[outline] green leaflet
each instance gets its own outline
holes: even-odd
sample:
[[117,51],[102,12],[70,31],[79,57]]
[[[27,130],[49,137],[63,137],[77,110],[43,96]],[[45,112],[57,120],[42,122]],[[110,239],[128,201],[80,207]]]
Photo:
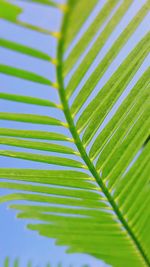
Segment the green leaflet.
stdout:
[[59,171],[53,170],[43,170],[21,169],[23,170],[17,169],[5,169],[1,168],[0,171],[0,178],[5,179],[7,179],[17,181],[21,181],[37,183],[47,184],[54,185],[64,186],[77,188],[90,189],[94,189],[94,185],[90,181],[94,181],[94,179],[89,177],[86,173],[84,173],[77,171],[69,171],[63,170]]
[[[29,176],[29,179],[33,177],[32,176],[36,178],[41,177],[53,178],[55,177],[60,179],[61,178],[65,178],[69,180],[70,178],[77,179],[82,179],[80,180],[89,179],[93,179],[86,173],[77,171],[73,171],[69,170],[70,171],[62,170],[61,171],[55,170],[40,170],[18,169],[5,169],[1,168],[0,171],[0,177],[6,177],[9,175],[10,179],[11,177],[15,178],[20,177],[25,175]],[[93,180],[94,182],[94,179]]]
[[0,46],[8,49],[13,50],[17,52],[37,58],[48,61],[52,61],[52,58],[48,55],[42,52],[30,47],[20,44],[19,44],[15,42],[13,42],[9,40],[4,39],[0,39]]
[[[63,198],[65,197],[58,198],[60,197],[47,196],[40,194],[31,194],[19,193],[16,193],[5,196],[1,196],[0,199],[0,203],[17,200],[22,200],[40,203],[44,203],[60,205],[65,205],[74,207],[78,207],[85,208],[83,207],[94,208],[103,208],[103,210],[106,206],[105,204],[99,201],[94,201],[87,199],[82,200],[77,198]],[[32,216],[32,214],[29,215]]]
[[29,104],[44,106],[55,107],[57,107],[56,104],[47,100],[42,99],[38,98],[31,97],[27,96],[20,95],[10,94],[4,93],[0,93],[0,99],[8,100],[18,102]]
[[39,131],[33,130],[20,130],[4,128],[0,128],[0,136],[8,136],[15,137],[28,138],[39,139],[48,140],[65,141],[72,141],[72,139],[62,134],[50,132]]
[[44,116],[28,114],[6,113],[0,112],[0,120],[6,120],[22,122],[29,123],[41,124],[52,125],[63,126],[66,124],[54,118],[48,117],[49,116]]
[[0,150],[0,155],[2,156],[11,157],[15,158],[28,160],[33,161],[41,162],[51,164],[63,166],[79,168],[84,168],[84,165],[78,161],[72,160],[72,159],[57,157],[53,156],[49,156],[40,154],[27,153],[23,152],[18,152],[6,150]]
[[9,260],[8,256],[5,260],[4,265],[4,267],[9,267]]
[[[59,6],[55,1],[45,0],[28,0],[26,1],[38,3],[44,5],[52,6],[55,7]],[[21,1],[25,1],[27,0],[23,0]]]
[[76,154],[77,152],[70,148],[66,146],[49,143],[43,142],[28,141],[15,138],[8,138],[0,137],[0,144],[3,144],[11,146],[21,147],[26,148],[39,150],[53,152],[69,154]]
[[[25,212],[29,214],[29,213],[31,214],[32,212],[36,214],[38,209],[39,214],[40,213],[54,213],[59,214],[57,213],[66,214],[70,214],[79,216],[79,215],[83,216],[92,217],[97,217],[97,220],[101,221],[100,220],[99,215],[101,215],[103,219],[105,218],[107,224],[107,220],[110,215],[106,214],[107,213],[102,214],[97,210],[92,210],[87,208],[83,209],[74,208],[74,209],[66,207],[65,208],[63,207],[40,206],[34,205],[36,206],[30,205],[29,206],[16,204],[13,205],[13,204],[9,207],[18,210],[21,212]],[[66,228],[65,230],[67,233],[68,228]]]
[[[61,222],[62,226],[65,226],[66,224],[66,216],[61,216],[50,214],[46,214],[38,212],[32,213],[23,212],[19,214],[19,217],[29,218],[34,218],[49,222],[56,223],[56,225],[59,220]],[[89,229],[92,228],[90,224],[93,223],[95,227],[96,226],[98,225],[98,218],[96,221],[92,218],[89,218],[88,222],[86,219],[86,217],[83,217],[82,220],[78,216],[72,218],[68,216],[67,218],[67,222],[68,228],[68,230],[70,225],[70,228],[80,223],[81,220],[81,224],[79,226],[79,230],[83,229],[84,225],[88,227]],[[116,225],[110,225],[106,223],[106,228],[111,230],[115,229],[116,231],[114,232],[118,232],[117,229],[118,231],[117,227],[114,226]],[[106,216],[105,215],[103,219],[109,218],[113,217],[109,215]],[[60,231],[58,231],[59,236],[64,234]],[[100,227],[102,227],[100,231],[102,232],[103,225]],[[87,236],[87,240],[89,237],[90,236]],[[92,232],[95,232],[95,228],[94,231]],[[101,221],[100,222],[101,224]]]
[[0,65],[0,72],[3,74],[12,76],[22,79],[27,80],[33,82],[39,83],[45,85],[51,85],[52,87],[53,83],[52,82],[45,78],[34,73],[24,70],[19,69],[12,67],[4,65]]
[[99,199],[99,195],[93,192],[89,191],[73,189],[63,188],[58,188],[53,187],[51,188],[47,186],[42,186],[22,184],[18,183],[19,184],[12,182],[14,183],[6,182],[1,182],[0,184],[0,188],[15,189],[13,190],[22,191],[26,191],[30,192],[43,194],[60,196],[77,198],[78,199],[97,200]]
[[10,3],[4,0],[0,0],[0,7],[1,5],[0,12],[0,18],[2,18],[7,20],[14,21],[12,22],[16,21],[18,16],[22,13],[22,9],[16,5]]
[[55,32],[52,32],[47,30],[43,28],[41,28],[37,26],[32,25],[21,21],[20,20],[16,20],[18,21],[14,22],[15,24],[25,29],[27,29],[32,31],[36,31],[38,33],[47,34],[45,35],[50,35],[55,38],[59,38],[59,33]]
[[19,260],[17,258],[14,262],[14,267],[19,267]]
[[[65,47],[66,49],[73,40],[73,39],[76,35],[88,17],[91,12],[98,2],[98,0],[95,0],[89,1],[88,6],[86,0],[82,0],[82,2],[79,0],[71,0],[69,1],[68,2],[68,6],[70,10],[70,13],[68,17],[68,22],[67,33],[65,41]],[[84,16],[79,16],[77,20],[77,14],[81,14],[81,11],[82,13],[84,9]]]

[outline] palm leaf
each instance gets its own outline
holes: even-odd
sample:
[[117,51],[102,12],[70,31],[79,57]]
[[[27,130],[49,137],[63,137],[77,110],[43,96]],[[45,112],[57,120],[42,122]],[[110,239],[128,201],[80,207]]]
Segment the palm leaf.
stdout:
[[[56,59],[39,50],[35,47],[4,39],[0,43],[2,47],[39,60],[47,64],[48,60],[52,63],[57,75],[57,82],[46,78],[34,72],[3,64],[0,68],[3,75],[8,75],[12,79],[19,78],[23,84],[42,86],[42,90],[49,88],[50,92],[59,96],[59,101],[55,101],[28,94],[11,94],[5,91],[0,94],[2,100],[28,107],[28,113],[19,112],[15,113],[5,112],[0,112],[0,118],[3,122],[12,123],[18,123],[19,127],[4,127],[0,129],[0,144],[9,148],[0,150],[0,156],[47,164],[44,170],[39,164],[39,169],[0,168],[0,187],[16,191],[11,194],[1,196],[0,202],[25,200],[25,204],[17,203],[12,203],[10,207],[19,211],[17,217],[29,219],[28,228],[37,231],[42,235],[56,239],[57,245],[68,245],[68,252],[77,252],[90,254],[114,266],[122,267],[127,266],[131,267],[150,266],[150,238],[149,233],[150,217],[149,200],[150,202],[149,179],[150,168],[149,161],[149,145],[150,81],[150,68],[145,70],[112,115],[111,112],[137,73],[148,56],[150,48],[150,34],[146,32],[139,42],[135,42],[131,51],[117,67],[105,84],[101,88],[97,85],[114,60],[148,14],[150,7],[149,1],[145,2],[137,13],[117,38],[103,58],[89,74],[89,69],[115,29],[131,6],[136,4],[131,0],[122,1],[110,0],[105,3],[93,21],[89,24],[89,17],[98,4],[97,0],[89,1],[88,6],[86,0],[79,1],[70,0],[64,5],[49,1],[32,1],[38,4],[43,4],[52,11],[55,8],[64,13],[60,33],[50,31],[22,22],[17,18],[21,11],[17,6],[2,0],[2,18],[23,27],[21,31],[26,28],[39,34],[52,36],[57,39],[57,55]],[[31,108],[38,106],[40,112],[32,115]],[[47,108],[49,115],[41,115],[40,108]],[[11,14],[6,12],[6,7],[12,8]],[[82,31],[86,22],[88,27]],[[105,25],[99,33],[99,28]],[[82,54],[87,50],[82,59]],[[47,167],[51,164],[51,170]],[[50,112],[55,115],[49,116]],[[44,126],[50,127],[45,130]],[[58,119],[57,114],[61,114]]]

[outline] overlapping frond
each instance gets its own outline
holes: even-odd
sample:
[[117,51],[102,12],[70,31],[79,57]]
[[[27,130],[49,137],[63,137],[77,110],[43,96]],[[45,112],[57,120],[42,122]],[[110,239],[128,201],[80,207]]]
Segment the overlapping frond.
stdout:
[[[37,59],[56,68],[57,82],[50,74],[48,78],[31,71],[6,64],[2,64],[0,68],[2,74],[12,79],[18,78],[22,85],[35,86],[40,86],[40,90],[48,90],[52,94],[59,96],[59,101],[33,95],[29,93],[21,94],[6,92],[0,92],[1,100],[15,105],[19,104],[19,112],[0,112],[0,120],[5,124],[0,129],[1,156],[10,157],[17,160],[21,159],[39,163],[38,169],[24,168],[0,168],[0,188],[14,190],[12,194],[1,196],[0,202],[9,201],[20,201],[9,206],[18,210],[18,218],[32,219],[32,224],[28,223],[28,228],[37,231],[41,234],[56,239],[58,244],[68,246],[68,251],[87,253],[104,260],[108,264],[119,267],[150,266],[150,211],[149,206],[150,196],[149,141],[150,87],[150,70],[147,66],[132,85],[132,81],[147,58],[150,50],[150,35],[148,31],[133,46],[131,50],[117,66],[103,85],[99,83],[116,58],[141,24],[149,12],[150,2],[146,1],[116,38],[102,59],[98,59],[97,65],[93,67],[93,62],[102,50],[116,28],[130,9],[134,8],[135,2],[131,0],[122,1],[110,0],[103,4],[93,0],[88,2],[84,0],[70,0],[65,4],[56,4],[50,1],[32,1],[49,6],[63,12],[63,19],[60,33],[46,30],[22,22],[17,18],[21,11],[18,7],[2,0],[2,18],[23,26],[29,29],[58,39],[57,52],[57,57],[50,56],[34,47],[27,46],[18,42],[2,39],[0,43],[3,48]],[[7,5],[13,8],[10,17],[6,10]],[[94,19],[91,14],[95,12],[95,8],[100,10]],[[29,112],[23,112],[20,107],[24,110],[24,104]],[[126,90],[130,85],[130,90],[125,94]],[[39,111],[32,111],[37,106]],[[117,104],[117,109],[113,110]],[[21,201],[26,201],[22,205]]]

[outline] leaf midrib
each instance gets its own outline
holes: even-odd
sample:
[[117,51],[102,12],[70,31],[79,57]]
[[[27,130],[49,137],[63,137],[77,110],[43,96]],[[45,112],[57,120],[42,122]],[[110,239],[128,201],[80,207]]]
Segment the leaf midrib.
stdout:
[[[56,69],[57,75],[57,79],[59,87],[58,91],[63,108],[63,111],[65,116],[68,123],[69,128],[75,143],[81,156],[88,168],[92,175],[103,192],[117,217],[126,231],[128,236],[130,236],[131,239],[137,250],[142,257],[146,265],[146,266],[150,266],[150,264],[149,260],[142,247],[139,241],[126,221],[109,191],[103,182],[93,164],[88,156],[76,129],[70,110],[65,93],[65,90],[63,76],[63,56],[64,44],[66,32],[68,21],[69,14],[68,12],[64,15],[62,23],[61,34],[62,38],[59,40],[57,50],[57,56],[58,64]],[[68,0],[68,6],[70,1],[72,0]]]

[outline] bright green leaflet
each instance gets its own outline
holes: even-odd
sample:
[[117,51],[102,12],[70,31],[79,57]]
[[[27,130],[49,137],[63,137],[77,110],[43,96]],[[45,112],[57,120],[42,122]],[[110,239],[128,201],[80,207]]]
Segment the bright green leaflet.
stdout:
[[[12,189],[12,193],[1,197],[0,202],[11,201],[10,207],[18,211],[17,217],[30,220],[27,227],[46,237],[55,238],[58,245],[64,245],[68,247],[68,252],[86,253],[96,257],[115,267],[135,267],[150,266],[150,189],[149,185],[150,181],[150,146],[149,142],[150,130],[150,68],[146,68],[112,117],[100,132],[98,131],[107,116],[134,77],[148,55],[150,50],[150,34],[146,33],[126,57],[103,87],[99,88],[96,95],[90,99],[91,94],[113,61],[147,15],[150,9],[150,2],[146,1],[138,12],[112,45],[105,56],[91,72],[88,79],[77,93],[76,89],[96,57],[132,4],[136,4],[132,0],[122,1],[117,9],[118,0],[108,0],[75,45],[65,60],[64,56],[94,9],[99,1],[93,0],[87,4],[87,0],[69,0],[64,6],[51,1],[33,1],[37,4],[49,5],[53,8],[57,8],[63,12],[62,24],[60,33],[50,32],[44,29],[21,22],[18,17],[21,11],[18,7],[1,0],[3,7],[1,17],[25,28],[45,34],[49,34],[57,38],[57,56],[55,60],[32,46],[26,46],[3,39],[0,43],[2,47],[45,61],[49,60],[56,67],[57,81],[53,83],[47,79],[34,73],[3,64],[0,68],[2,74],[7,75],[21,79],[22,83],[26,80],[32,83],[39,84],[46,88],[51,87],[58,92],[60,103],[55,103],[49,99],[44,99],[4,92],[0,93],[1,100],[23,105],[27,104],[29,112],[25,114],[20,111],[18,113],[0,112],[0,119],[3,121],[20,123],[18,129],[0,128],[0,144],[8,145],[9,149],[0,151],[1,156],[50,164],[52,169],[37,170],[33,169],[5,168],[0,168],[0,188]],[[76,68],[69,82],[65,88],[65,79],[102,25],[109,18],[106,25],[81,62]],[[31,114],[32,105],[58,111],[65,115],[62,121],[51,115]],[[38,131],[37,125],[45,125],[58,127],[59,133],[52,131]],[[30,125],[35,124],[35,130],[24,129],[21,125]],[[6,13],[6,8],[11,6],[13,10],[10,15]],[[60,133],[62,129],[68,131],[68,135]],[[58,170],[53,170],[53,165],[59,166]],[[68,104],[73,96],[72,105]],[[26,201],[22,205],[19,200]],[[85,105],[88,98],[90,103]],[[44,151],[52,153],[47,155]],[[27,149],[35,149],[31,152]],[[60,155],[51,154],[56,152]],[[111,11],[114,12],[110,18]],[[14,149],[19,147],[19,151]],[[13,203],[14,199],[18,203]]]
[[0,46],[6,48],[11,49],[9,50],[13,50],[24,54],[27,55],[37,58],[49,61],[49,60],[52,61],[52,58],[46,54],[33,48],[13,42],[5,39],[0,39]]

